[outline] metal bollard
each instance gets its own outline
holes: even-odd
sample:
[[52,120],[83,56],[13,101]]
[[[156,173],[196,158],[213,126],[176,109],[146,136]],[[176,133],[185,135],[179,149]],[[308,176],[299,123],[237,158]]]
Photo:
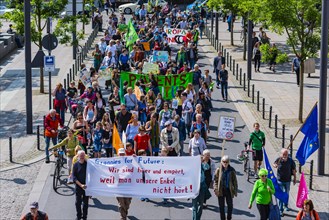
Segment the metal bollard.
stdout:
[[65,82],[63,82],[64,84],[64,88],[66,91],[67,87],[67,85],[65,77],[63,81]]
[[229,52],[227,52],[226,55],[226,66],[230,65],[229,64]]
[[276,113],[275,118],[275,129],[274,127],[275,131],[275,137],[277,138],[278,137],[277,132],[278,127],[277,129],[278,125],[278,116]]
[[263,98],[262,101],[262,116],[264,120],[265,118],[265,98]]
[[253,83],[252,88],[252,103],[255,103],[255,99],[254,101],[255,96],[254,98],[255,85]]
[[41,126],[37,125],[37,149],[40,150],[40,127]]
[[244,73],[243,76],[243,89],[245,92],[246,88],[246,73]]
[[[69,74],[69,79],[71,82],[72,78],[72,69],[70,67]],[[74,71],[73,70],[73,72],[74,72]]]
[[290,155],[292,158],[293,150],[293,135],[290,135]]
[[14,162],[13,161],[12,155],[13,157],[12,152],[12,138],[10,135],[9,140],[9,158],[10,162]]
[[257,111],[260,111],[260,91],[257,91]]
[[[72,64],[72,72],[74,75],[76,71],[75,68],[75,64]],[[72,80],[72,76],[71,78],[70,76],[70,80]],[[71,76],[71,74],[69,75]]]
[[239,84],[242,85],[242,68],[240,68],[239,79]]
[[271,128],[272,116],[272,106],[270,106],[269,111],[269,128]]
[[67,88],[69,88],[69,73],[67,73]]
[[230,60],[229,58],[230,62],[229,61],[230,65],[229,63],[230,71],[232,71],[232,56],[230,54]]
[[232,70],[234,76],[235,74],[235,59],[233,59],[233,72]]
[[227,64],[226,53],[227,55],[226,49],[224,49],[224,53],[223,56],[224,56],[226,60],[225,60]]
[[250,81],[248,78],[247,85],[247,94],[249,98],[250,96]]
[[283,124],[282,127],[282,148],[286,147],[285,146],[285,124]]
[[236,64],[236,80],[238,80],[238,74],[239,68],[239,64]]
[[313,189],[312,185],[313,181],[313,166],[314,162],[315,161],[311,160],[310,165],[310,171],[309,186],[312,191]]

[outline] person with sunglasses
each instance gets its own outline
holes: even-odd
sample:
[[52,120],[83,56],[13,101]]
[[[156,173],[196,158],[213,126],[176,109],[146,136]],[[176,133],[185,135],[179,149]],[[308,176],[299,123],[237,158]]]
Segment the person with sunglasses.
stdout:
[[259,212],[261,220],[266,220],[269,218],[270,208],[270,204],[272,200],[272,195],[274,195],[275,191],[275,189],[273,183],[271,179],[267,178],[268,172],[266,169],[262,168],[263,169],[260,169],[258,174],[260,178],[254,184],[253,190],[250,199],[248,208],[251,209],[253,201],[256,199],[257,208]]
[[[221,220],[223,220],[228,219],[228,220],[232,219],[233,203],[233,198],[237,196],[238,186],[237,178],[235,169],[230,165],[229,157],[226,155],[224,155],[221,160],[221,168],[219,167],[216,169],[214,179],[214,190],[215,194],[218,198],[219,207]],[[225,201],[226,199],[227,207],[227,219],[225,216]]]

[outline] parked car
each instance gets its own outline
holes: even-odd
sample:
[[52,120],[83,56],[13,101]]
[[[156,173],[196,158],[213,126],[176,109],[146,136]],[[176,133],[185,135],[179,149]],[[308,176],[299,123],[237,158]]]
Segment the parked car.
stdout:
[[[148,2],[147,0],[137,0],[136,2],[132,3],[124,4],[118,7],[120,13],[128,14],[132,14],[134,12],[139,9],[142,4],[146,6],[144,7],[147,8]],[[162,7],[168,3],[164,0],[158,0],[158,5],[160,5]],[[155,4],[155,0],[151,0],[151,1],[153,5]]]
[[0,15],[5,15],[3,14],[9,13],[13,11],[14,11],[14,9],[8,8],[5,6],[0,6]]

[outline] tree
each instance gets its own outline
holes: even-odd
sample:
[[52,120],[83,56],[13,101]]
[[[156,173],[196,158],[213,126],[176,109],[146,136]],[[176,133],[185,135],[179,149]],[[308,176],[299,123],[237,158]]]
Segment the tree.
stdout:
[[303,99],[304,69],[304,61],[309,57],[316,57],[320,47],[320,35],[321,15],[321,11],[318,6],[321,5],[321,0],[264,0],[260,2],[260,10],[257,11],[257,15],[252,16],[258,20],[269,26],[269,28],[277,33],[282,34],[285,32],[288,36],[287,43],[292,49],[295,55],[299,55],[301,60],[300,77],[300,84],[299,111],[298,118],[301,123],[303,120]]
[[[46,1],[40,0],[31,0],[31,38],[33,43],[42,51],[42,42],[43,32],[47,24],[47,18],[50,17],[54,18],[58,18],[61,11],[63,11],[69,0],[50,0]],[[18,33],[24,34],[24,19],[23,4],[18,3],[15,10],[11,13],[6,13],[6,18],[10,20],[15,24],[15,28]],[[44,74],[43,67],[40,67],[40,93],[44,93]]]

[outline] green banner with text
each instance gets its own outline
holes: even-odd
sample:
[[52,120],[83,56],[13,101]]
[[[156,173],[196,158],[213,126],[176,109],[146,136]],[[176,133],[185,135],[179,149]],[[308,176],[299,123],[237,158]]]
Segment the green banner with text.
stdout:
[[[193,77],[193,73],[192,72],[188,73],[184,73],[172,75],[165,75],[167,76],[159,75],[154,75],[158,83],[158,85],[160,92],[165,100],[171,100],[176,97],[175,96],[177,90],[180,89],[184,88],[185,89],[189,83],[192,83]],[[148,74],[138,74],[127,72],[121,72],[120,77],[120,91],[121,99],[123,102],[123,93],[124,81],[128,82],[128,87],[132,87],[134,90],[135,84],[137,80],[143,79],[144,83],[146,84],[150,82]],[[147,92],[149,88],[149,86],[148,85],[146,88]]]

